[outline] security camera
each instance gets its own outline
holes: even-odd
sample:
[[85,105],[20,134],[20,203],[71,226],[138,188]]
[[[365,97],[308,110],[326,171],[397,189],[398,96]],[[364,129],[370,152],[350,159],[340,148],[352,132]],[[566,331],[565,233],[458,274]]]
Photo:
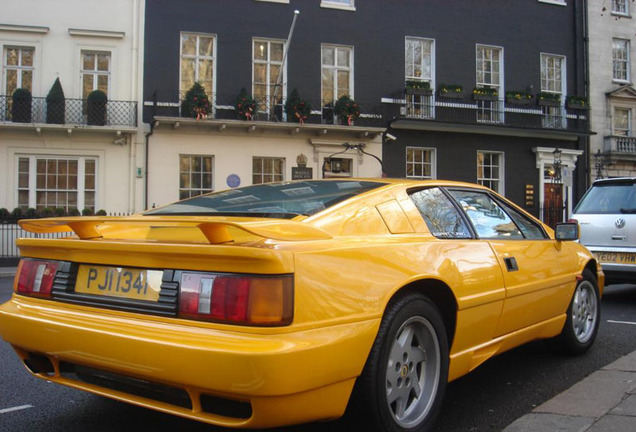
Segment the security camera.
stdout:
[[386,141],[392,141],[397,140],[397,137],[389,133],[386,133],[385,136]]

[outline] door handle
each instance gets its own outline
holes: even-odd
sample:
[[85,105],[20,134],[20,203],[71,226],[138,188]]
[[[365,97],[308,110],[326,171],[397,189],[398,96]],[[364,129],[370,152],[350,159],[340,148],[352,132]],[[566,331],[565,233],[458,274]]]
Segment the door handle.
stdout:
[[506,267],[507,271],[510,272],[517,271],[519,270],[517,262],[515,258],[513,257],[505,257],[504,260]]

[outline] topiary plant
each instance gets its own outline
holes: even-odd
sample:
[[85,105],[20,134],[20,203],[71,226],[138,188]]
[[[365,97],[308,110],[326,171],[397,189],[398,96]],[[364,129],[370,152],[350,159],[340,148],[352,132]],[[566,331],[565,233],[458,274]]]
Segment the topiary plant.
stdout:
[[295,87],[291,93],[285,104],[285,110],[287,114],[287,121],[294,121],[303,124],[304,122],[309,116],[311,112],[311,105],[306,101],[301,99],[299,93]]
[[65,124],[65,96],[59,78],[56,78],[46,98],[47,106],[47,113],[46,115],[47,123],[52,124]]
[[87,120],[89,125],[93,125],[102,126],[106,124],[106,106],[108,99],[106,93],[100,90],[93,90],[88,96],[86,101],[87,105]]
[[196,81],[193,86],[187,91],[181,106],[181,113],[182,117],[190,117],[195,118],[198,120],[207,117],[211,110],[209,98],[203,86]]
[[31,92],[27,89],[21,88],[17,88],[12,95],[12,118],[13,122],[27,123],[31,123],[32,115],[31,107],[32,103],[32,97]]

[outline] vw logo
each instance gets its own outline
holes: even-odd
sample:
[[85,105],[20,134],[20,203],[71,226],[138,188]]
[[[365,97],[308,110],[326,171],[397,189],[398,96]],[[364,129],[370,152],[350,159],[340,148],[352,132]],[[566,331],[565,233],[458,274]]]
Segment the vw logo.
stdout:
[[623,218],[618,218],[615,222],[615,226],[619,229],[623,228],[624,227],[626,222],[625,221]]

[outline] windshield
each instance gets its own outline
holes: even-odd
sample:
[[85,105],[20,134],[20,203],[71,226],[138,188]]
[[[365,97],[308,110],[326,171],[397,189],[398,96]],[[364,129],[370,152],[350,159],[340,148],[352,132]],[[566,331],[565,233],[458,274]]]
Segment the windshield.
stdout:
[[576,208],[574,213],[583,214],[617,214],[636,213],[636,184],[631,182],[611,182],[609,183],[601,183],[593,186],[586,194]]
[[317,181],[310,181],[271,183],[255,185],[198,196],[156,209],[147,211],[143,215],[223,215],[280,218],[292,218],[299,215],[312,215],[351,197],[384,185],[386,183],[366,181]]

